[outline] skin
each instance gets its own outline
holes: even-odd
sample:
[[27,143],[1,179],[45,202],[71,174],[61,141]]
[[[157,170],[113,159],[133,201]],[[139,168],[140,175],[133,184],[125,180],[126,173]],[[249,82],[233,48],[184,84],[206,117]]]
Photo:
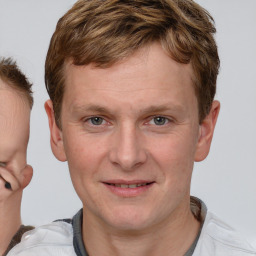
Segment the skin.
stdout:
[[[0,169],[0,224],[1,228],[0,237],[0,254],[2,255],[8,246],[10,241],[21,225],[20,208],[23,189],[27,186],[31,179],[33,171],[31,166],[27,165],[26,158],[26,154],[29,135],[30,108],[26,98],[14,89],[0,79],[0,161],[1,164]],[[5,184],[7,180],[11,184],[11,189],[6,189]]]
[[[213,104],[211,111],[200,126],[199,124],[197,100],[192,83],[193,72],[190,65],[179,64],[166,55],[158,43],[138,51],[130,57],[105,69],[97,68],[92,65],[81,67],[66,63],[66,84],[62,107],[61,122],[61,131],[55,123],[51,100],[47,101],[45,105],[51,132],[51,143],[53,152],[60,161],[68,161],[72,182],[83,204],[83,237],[85,245],[90,255],[167,255],[184,255],[196,237],[200,225],[193,216],[190,210],[190,184],[194,161],[201,161],[206,157],[209,151],[212,137],[220,106],[216,100]],[[118,194],[112,191],[113,187],[105,183],[135,183],[139,181],[153,182],[141,191],[127,194],[127,189],[118,188]]]

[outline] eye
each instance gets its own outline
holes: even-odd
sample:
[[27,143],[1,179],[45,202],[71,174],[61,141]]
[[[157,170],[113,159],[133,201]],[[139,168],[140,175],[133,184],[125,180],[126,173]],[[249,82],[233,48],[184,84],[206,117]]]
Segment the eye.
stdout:
[[157,116],[155,117],[151,120],[150,120],[149,124],[153,124],[155,125],[162,126],[166,124],[170,121],[168,118],[161,116]]
[[101,117],[100,117],[94,116],[96,117],[92,117],[87,120],[93,125],[98,126],[104,124],[106,121]]

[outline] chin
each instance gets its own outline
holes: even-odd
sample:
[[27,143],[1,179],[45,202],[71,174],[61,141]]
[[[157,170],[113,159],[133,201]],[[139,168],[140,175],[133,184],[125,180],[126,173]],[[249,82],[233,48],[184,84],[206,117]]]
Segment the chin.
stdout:
[[144,211],[140,209],[134,209],[128,208],[130,209],[124,209],[113,211],[110,217],[107,222],[109,223],[109,225],[118,230],[122,231],[126,231],[135,232],[143,230],[149,227],[152,222],[152,216],[149,215],[149,212]]

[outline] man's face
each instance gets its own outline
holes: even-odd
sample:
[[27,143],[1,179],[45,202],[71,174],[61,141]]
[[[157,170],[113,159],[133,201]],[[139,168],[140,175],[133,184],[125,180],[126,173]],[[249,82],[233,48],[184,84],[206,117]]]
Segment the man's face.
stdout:
[[0,145],[0,161],[1,165],[6,167],[10,172],[17,177],[19,177],[20,172],[26,165],[26,153],[29,134],[30,109],[26,99],[17,92],[12,88],[0,79]]
[[82,67],[66,64],[66,84],[61,116],[62,132],[54,125],[56,133],[53,150],[58,159],[63,161],[67,159],[73,184],[83,204],[87,218],[96,219],[104,225],[124,229],[141,229],[162,224],[175,216],[180,216],[189,210],[190,183],[194,160],[197,154],[200,131],[197,102],[192,82],[192,70],[191,65],[179,64],[166,55],[158,43],[141,50],[122,62],[105,69],[97,68],[92,65]]

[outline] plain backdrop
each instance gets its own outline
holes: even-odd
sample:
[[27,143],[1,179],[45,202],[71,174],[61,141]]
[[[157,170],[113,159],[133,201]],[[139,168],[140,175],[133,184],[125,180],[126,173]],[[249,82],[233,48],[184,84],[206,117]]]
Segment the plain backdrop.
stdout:
[[[204,162],[195,164],[192,182],[192,194],[197,196],[204,200],[210,210],[251,239],[256,239],[256,62],[256,0],[197,0],[197,2],[207,9],[215,19],[217,30],[216,38],[219,48],[219,53],[221,61],[221,68],[218,80],[216,98],[221,101],[221,110],[214,137],[210,154]],[[0,0],[0,56],[13,56],[33,84],[35,102],[32,113],[31,126],[31,135],[28,152],[28,163],[34,167],[34,176],[32,182],[25,190],[22,205],[22,219],[25,224],[39,225],[60,218],[72,217],[81,206],[70,180],[67,164],[59,162],[54,158],[50,148],[48,123],[43,105],[48,98],[44,84],[44,62],[50,39],[56,25],[57,20],[72,6],[75,0]]]

